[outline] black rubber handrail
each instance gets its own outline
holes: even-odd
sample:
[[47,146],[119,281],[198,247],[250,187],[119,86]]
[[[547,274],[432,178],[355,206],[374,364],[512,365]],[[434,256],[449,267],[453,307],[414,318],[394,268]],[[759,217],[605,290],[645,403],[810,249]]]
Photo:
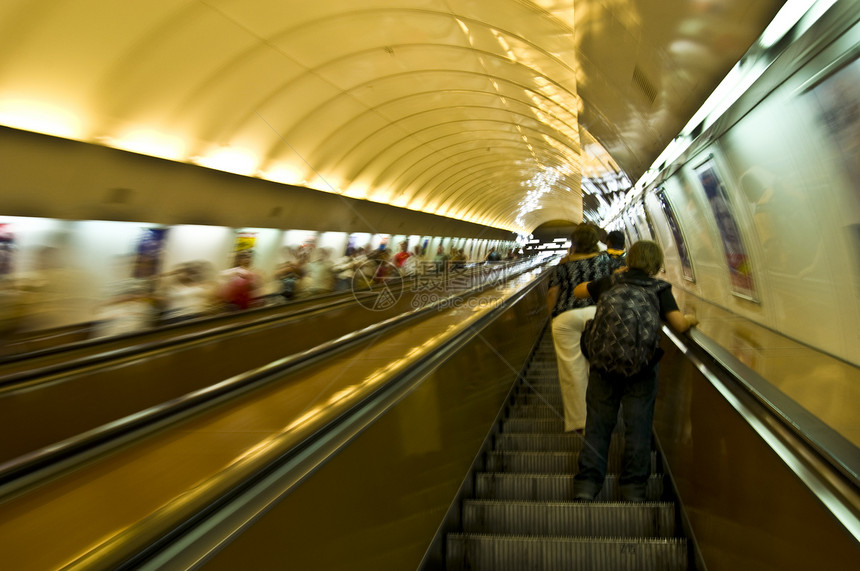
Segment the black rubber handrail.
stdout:
[[[156,325],[145,330],[76,341],[59,345],[28,351],[18,352],[0,356],[0,367],[10,364],[44,357],[106,344],[127,341],[131,342],[135,339],[159,334],[166,331],[196,327],[213,322],[226,321],[244,318],[249,320],[253,319],[259,314],[281,311],[289,311],[291,305],[322,301],[331,298],[344,296],[344,292],[338,292],[294,300],[281,304],[268,304],[261,307],[250,308],[239,312],[224,312],[212,315],[202,315],[180,322]],[[62,328],[44,331],[45,337],[67,335],[73,326],[67,326]],[[85,323],[81,330],[93,328],[99,321]],[[12,339],[11,344],[25,343],[28,339],[16,340]],[[275,297],[270,295],[265,298]],[[37,339],[42,337],[33,337]]]
[[[106,349],[60,362],[33,368],[0,376],[0,390],[5,390],[15,385],[38,378],[72,371],[85,367],[106,363],[173,346],[204,341],[219,335],[232,334],[245,329],[250,329],[271,323],[299,318],[312,313],[353,303],[357,300],[351,295],[346,295],[333,302],[313,297],[316,304],[291,311],[288,306],[283,306],[285,311],[256,318],[252,315],[249,320],[213,326],[185,333],[180,333],[157,339],[130,344],[126,346],[110,349]],[[64,346],[61,351],[46,350],[52,355],[88,347],[96,347],[127,339],[131,340],[164,333],[165,328],[159,329],[96,340],[90,340]],[[224,321],[233,316],[216,316],[192,323],[197,326],[208,321]],[[179,329],[190,324],[180,323],[166,327]]]

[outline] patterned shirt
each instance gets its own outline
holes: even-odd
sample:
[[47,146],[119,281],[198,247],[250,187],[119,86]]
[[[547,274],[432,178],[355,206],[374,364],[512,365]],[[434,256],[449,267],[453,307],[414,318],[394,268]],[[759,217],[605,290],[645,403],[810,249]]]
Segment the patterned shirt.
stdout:
[[583,282],[598,280],[611,274],[610,261],[609,257],[604,251],[596,256],[578,260],[572,260],[561,263],[556,267],[549,281],[549,288],[559,286],[559,293],[552,311],[552,317],[569,310],[586,307],[596,303],[591,298],[583,299],[576,298],[573,294],[574,287]]

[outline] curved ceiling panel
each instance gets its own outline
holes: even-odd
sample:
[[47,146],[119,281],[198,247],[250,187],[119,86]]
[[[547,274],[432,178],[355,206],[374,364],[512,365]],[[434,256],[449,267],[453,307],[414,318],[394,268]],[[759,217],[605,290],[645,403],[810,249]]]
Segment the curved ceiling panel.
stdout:
[[104,0],[6,0],[0,9],[0,123],[248,175],[391,204],[525,233],[550,220],[582,218],[581,177],[639,177],[782,5],[781,0],[535,0],[150,0],[141,3]]

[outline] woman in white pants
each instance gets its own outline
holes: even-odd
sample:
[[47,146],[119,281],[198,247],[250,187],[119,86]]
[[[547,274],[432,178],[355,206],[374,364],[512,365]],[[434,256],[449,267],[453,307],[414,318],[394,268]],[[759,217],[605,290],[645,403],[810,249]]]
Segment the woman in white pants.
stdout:
[[580,350],[580,338],[586,321],[594,317],[595,310],[594,301],[590,299],[578,299],[573,294],[574,287],[580,283],[605,277],[611,273],[609,257],[598,248],[599,235],[596,228],[582,223],[573,231],[571,253],[560,261],[550,278],[548,296],[548,307],[552,320],[552,332],[557,361],[564,411],[565,431],[583,432],[586,415],[585,398],[588,376],[588,363]]

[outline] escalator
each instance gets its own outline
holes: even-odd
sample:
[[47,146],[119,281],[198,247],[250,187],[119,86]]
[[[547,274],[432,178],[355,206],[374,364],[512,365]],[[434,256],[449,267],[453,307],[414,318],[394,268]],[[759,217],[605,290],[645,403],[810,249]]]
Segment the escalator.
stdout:
[[[715,376],[718,366],[687,353],[691,339],[664,338],[667,352],[661,364],[648,501],[638,504],[619,502],[614,478],[609,478],[598,501],[582,505],[568,501],[579,443],[562,433],[551,343],[545,331],[545,285],[539,274],[515,293],[488,292],[499,299],[430,312],[424,320],[374,334],[345,353],[275,373],[259,387],[149,428],[65,473],[15,489],[0,488],[0,559],[19,569],[305,569],[314,570],[447,569],[705,569],[764,569],[855,568],[858,554],[858,485],[824,463],[814,466],[811,450],[799,441],[777,448],[791,437],[775,415],[741,394],[727,393]],[[714,482],[718,467],[732,461],[731,486]],[[616,436],[608,469],[617,474],[620,441]]]
[[669,496],[656,449],[652,451],[652,474],[647,485],[645,503],[622,502],[617,480],[623,448],[622,426],[617,427],[611,444],[607,478],[595,502],[573,502],[573,478],[578,454],[584,441],[580,435],[563,431],[562,405],[551,334],[547,328],[529,365],[514,391],[496,432],[491,437],[492,445],[485,457],[483,469],[474,473],[474,491],[460,503],[460,529],[447,535],[446,570],[490,570],[499,571],[579,569],[602,570],[650,569],[659,570],[688,570],[688,546],[676,521],[677,506]]

